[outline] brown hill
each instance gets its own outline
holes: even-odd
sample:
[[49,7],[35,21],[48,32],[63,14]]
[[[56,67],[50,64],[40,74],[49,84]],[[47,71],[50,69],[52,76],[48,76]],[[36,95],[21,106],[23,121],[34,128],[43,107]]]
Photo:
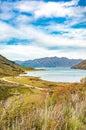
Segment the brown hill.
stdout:
[[76,69],[82,69],[86,70],[86,60],[82,61],[81,63],[77,64],[76,65],[71,67],[71,68]]

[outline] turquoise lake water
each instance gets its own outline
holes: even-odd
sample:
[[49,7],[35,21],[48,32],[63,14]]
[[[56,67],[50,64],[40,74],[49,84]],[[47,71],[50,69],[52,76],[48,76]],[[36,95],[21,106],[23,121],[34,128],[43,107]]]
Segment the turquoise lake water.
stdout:
[[28,73],[24,75],[30,76],[33,76],[40,77],[40,78],[48,81],[61,82],[79,82],[81,78],[82,79],[84,77],[86,77],[86,70],[72,69],[68,67],[57,67],[53,68],[39,68],[42,69],[47,69],[43,71],[42,70],[38,71],[30,72],[26,72]]

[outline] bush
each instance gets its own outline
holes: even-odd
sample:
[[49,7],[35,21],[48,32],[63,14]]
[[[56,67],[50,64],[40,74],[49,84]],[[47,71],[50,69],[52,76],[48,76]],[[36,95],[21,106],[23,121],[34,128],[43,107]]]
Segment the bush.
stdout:
[[82,84],[86,85],[86,77],[84,79],[83,77],[80,81],[81,83]]

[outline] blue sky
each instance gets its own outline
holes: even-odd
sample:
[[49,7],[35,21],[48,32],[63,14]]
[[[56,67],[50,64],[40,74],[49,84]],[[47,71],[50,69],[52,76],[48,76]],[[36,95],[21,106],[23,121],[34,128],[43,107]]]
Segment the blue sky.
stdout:
[[0,54],[1,54],[12,60],[23,60],[39,58],[44,57],[48,57],[55,56],[60,57],[77,58],[81,58],[86,59],[86,1],[84,0],[0,0]]

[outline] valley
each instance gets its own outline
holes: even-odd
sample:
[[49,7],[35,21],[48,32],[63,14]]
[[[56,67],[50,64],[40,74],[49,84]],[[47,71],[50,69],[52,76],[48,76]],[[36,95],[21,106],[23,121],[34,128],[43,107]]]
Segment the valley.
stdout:
[[[18,65],[19,69],[22,69],[21,73],[20,73],[17,67],[16,71],[16,73],[12,75],[12,68],[11,71],[11,75],[7,74],[7,71],[4,71],[3,75],[0,76],[0,129],[3,130],[54,130],[81,130],[85,130],[86,126],[86,78],[82,78],[80,82],[72,82],[74,83],[68,82],[57,82],[47,81],[43,80],[38,77],[28,76],[23,76],[22,74],[26,73],[28,71],[36,71],[35,69],[26,67],[22,67]],[[12,67],[17,64],[13,63],[12,65],[10,60],[11,67]],[[9,71],[8,67],[6,68],[7,63],[4,68]],[[5,59],[5,63],[10,61],[6,59]],[[3,63],[1,59],[1,64]],[[1,67],[2,70],[4,67],[3,65],[3,68]]]

